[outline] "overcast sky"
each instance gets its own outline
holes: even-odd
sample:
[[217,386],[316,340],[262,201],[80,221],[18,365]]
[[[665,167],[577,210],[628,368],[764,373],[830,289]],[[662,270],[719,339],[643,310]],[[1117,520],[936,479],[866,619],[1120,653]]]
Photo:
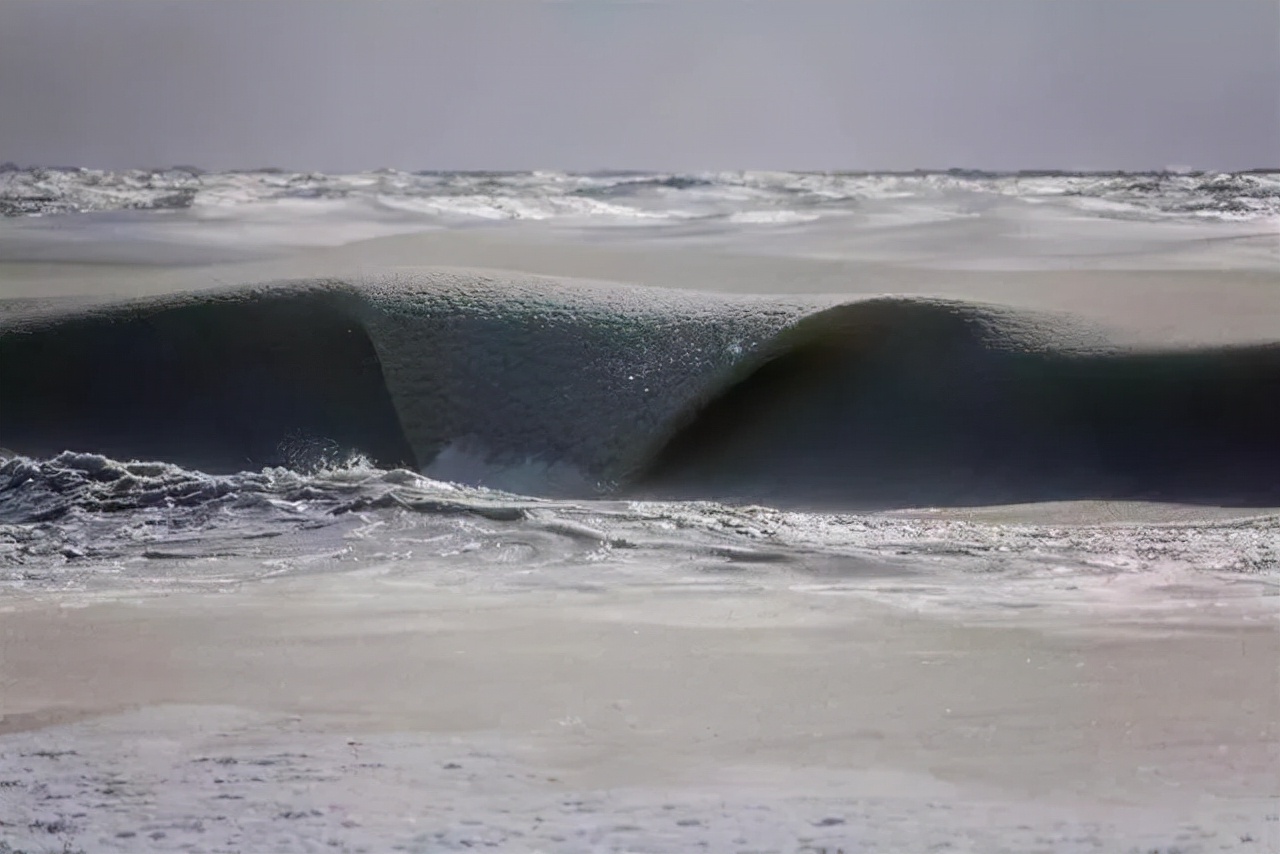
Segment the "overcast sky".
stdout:
[[390,166],[407,169],[665,169],[1156,168],[1170,166],[1230,169],[1280,165],[1280,0],[735,0],[639,2],[612,0],[454,0],[447,2],[248,0],[1,0],[0,5],[0,161],[105,167],[189,164],[210,168],[273,166],[334,171]]

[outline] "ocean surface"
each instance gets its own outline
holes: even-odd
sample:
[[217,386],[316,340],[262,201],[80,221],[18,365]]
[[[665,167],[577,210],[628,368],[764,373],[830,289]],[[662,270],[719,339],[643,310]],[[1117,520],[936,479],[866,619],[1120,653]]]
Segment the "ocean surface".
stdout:
[[278,575],[346,571],[431,574],[465,587],[591,589],[627,584],[707,590],[775,585],[945,609],[1099,608],[1118,598],[1176,610],[1217,587],[1256,604],[1280,585],[1280,173],[1193,174],[409,173],[130,171],[5,167],[0,177],[0,583],[12,593],[231,586]]
[[0,750],[0,852],[359,851],[1057,851],[1247,852],[1277,849],[1280,588],[1280,174],[506,174],[135,171],[0,168]]

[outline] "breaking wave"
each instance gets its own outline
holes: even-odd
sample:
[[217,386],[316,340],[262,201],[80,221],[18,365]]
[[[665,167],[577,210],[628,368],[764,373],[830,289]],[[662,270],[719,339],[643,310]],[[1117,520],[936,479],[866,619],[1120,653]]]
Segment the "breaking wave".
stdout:
[[[875,509],[1087,499],[1138,499],[1238,506],[1280,505],[1280,344],[1164,352],[1123,350],[1069,319],[962,302],[888,297],[849,302],[731,297],[427,270],[355,281],[290,282],[70,310],[9,309],[0,326],[0,444],[32,459],[151,459],[211,474],[204,479],[146,470],[163,502],[220,489],[217,477],[278,467],[302,471],[334,465],[357,453],[384,471],[405,467],[435,477],[536,495],[669,497],[753,501],[812,508]],[[72,465],[78,478],[110,492],[142,475],[103,464]],[[2,501],[44,477],[29,460],[8,462]]]

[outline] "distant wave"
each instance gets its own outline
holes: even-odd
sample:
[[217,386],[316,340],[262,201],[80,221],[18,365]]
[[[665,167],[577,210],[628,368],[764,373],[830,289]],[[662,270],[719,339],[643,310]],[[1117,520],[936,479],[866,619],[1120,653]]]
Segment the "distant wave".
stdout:
[[1280,172],[1208,173],[1085,173],[1051,172],[989,173],[961,170],[942,172],[874,173],[711,172],[703,173],[596,173],[406,172],[394,170],[334,175],[273,169],[208,173],[191,167],[111,171],[75,168],[22,168],[9,164],[0,167],[0,215],[20,216],[120,210],[210,209],[268,202],[362,199],[448,221],[484,219],[569,219],[600,223],[680,221],[745,214],[756,224],[792,222],[796,216],[847,212],[876,199],[962,200],[975,196],[1071,203],[1095,216],[1251,220],[1280,216]]
[[439,477],[544,495],[607,495],[754,500],[797,506],[869,509],[1078,499],[1145,499],[1242,506],[1276,506],[1280,495],[1280,345],[1138,353],[1110,346],[1097,332],[1058,317],[953,301],[888,297],[848,302],[719,296],[445,271],[419,271],[353,281],[289,282],[106,305],[76,312],[9,305],[0,321],[0,444],[28,457],[49,458],[67,450],[127,459],[160,460],[219,475],[282,465],[302,469],[357,452],[383,468],[406,467]]

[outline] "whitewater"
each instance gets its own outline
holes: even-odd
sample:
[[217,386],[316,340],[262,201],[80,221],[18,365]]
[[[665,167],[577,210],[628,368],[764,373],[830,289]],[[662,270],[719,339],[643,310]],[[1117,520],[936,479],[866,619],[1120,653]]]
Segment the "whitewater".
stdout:
[[309,173],[5,168],[0,176],[0,850],[253,850],[754,851],[891,850],[1252,851],[1280,845],[1280,317],[1280,174],[858,173]]

